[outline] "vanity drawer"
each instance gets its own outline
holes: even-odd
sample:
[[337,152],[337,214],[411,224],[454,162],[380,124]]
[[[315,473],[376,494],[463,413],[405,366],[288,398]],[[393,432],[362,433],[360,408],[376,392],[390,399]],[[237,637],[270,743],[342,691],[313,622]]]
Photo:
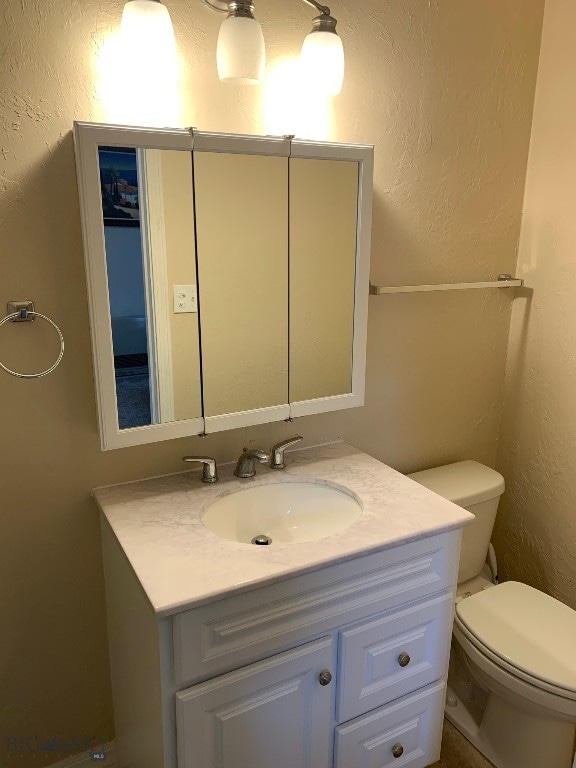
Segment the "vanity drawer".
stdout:
[[446,672],[451,633],[454,594],[452,590],[445,594],[426,601],[421,601],[342,630],[339,639],[339,690],[337,723],[344,722],[442,678]]
[[[335,565],[234,596],[178,614],[173,623],[175,683],[182,685],[242,666],[331,631],[341,626],[445,590],[455,584],[458,565],[460,531],[455,531],[423,539]],[[262,552],[256,551],[254,556],[262,556]]]
[[361,766],[376,766],[384,768],[400,765],[404,768],[424,768],[439,759],[440,751],[445,683],[437,683],[336,728],[334,768],[357,768]]

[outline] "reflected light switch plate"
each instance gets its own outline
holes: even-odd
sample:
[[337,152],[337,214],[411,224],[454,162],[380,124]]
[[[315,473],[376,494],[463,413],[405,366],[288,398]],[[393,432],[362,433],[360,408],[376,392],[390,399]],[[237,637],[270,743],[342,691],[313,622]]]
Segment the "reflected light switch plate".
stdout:
[[196,285],[174,285],[173,288],[174,313],[195,313],[198,311],[197,306],[197,294]]

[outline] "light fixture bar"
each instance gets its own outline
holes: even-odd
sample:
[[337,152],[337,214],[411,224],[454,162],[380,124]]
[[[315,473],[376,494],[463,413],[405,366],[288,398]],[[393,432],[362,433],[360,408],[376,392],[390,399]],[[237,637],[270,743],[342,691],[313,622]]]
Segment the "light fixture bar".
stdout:
[[[228,14],[219,31],[216,54],[218,74],[221,81],[239,84],[256,84],[263,81],[265,66],[265,46],[262,30],[254,15],[254,5],[252,0],[201,0],[205,5],[215,11]],[[337,19],[332,16],[330,8],[315,0],[303,1],[320,13],[312,21],[312,29],[303,42],[300,58],[300,68],[312,90],[331,96],[337,95],[342,88],[345,63],[342,42],[336,30]]]
[[319,11],[323,14],[330,16],[331,12],[330,8],[322,5],[315,0],[304,0],[307,4]]
[[203,0],[204,4],[213,10],[223,13],[228,13],[229,11],[228,2],[225,0]]
[[233,0],[228,3],[228,7],[229,15],[233,16],[236,18],[248,18],[254,20],[254,6],[251,0]]

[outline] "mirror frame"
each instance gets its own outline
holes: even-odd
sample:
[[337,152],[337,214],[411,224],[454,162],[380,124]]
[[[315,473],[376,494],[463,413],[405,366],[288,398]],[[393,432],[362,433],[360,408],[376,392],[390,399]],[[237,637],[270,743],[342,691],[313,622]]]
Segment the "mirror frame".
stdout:
[[[143,128],[80,122],[74,122],[74,136],[88,292],[95,383],[102,450],[107,450],[196,435],[215,432],[364,405],[372,205],[373,146],[306,141],[287,137],[263,137],[197,131],[193,129]],[[353,160],[359,163],[359,178],[353,347],[352,352],[352,384],[351,393],[238,413],[225,414],[207,419],[203,417],[119,430],[117,407],[105,244],[101,202],[98,151],[99,146],[126,146],[144,149],[216,152],[270,155],[301,158]]]

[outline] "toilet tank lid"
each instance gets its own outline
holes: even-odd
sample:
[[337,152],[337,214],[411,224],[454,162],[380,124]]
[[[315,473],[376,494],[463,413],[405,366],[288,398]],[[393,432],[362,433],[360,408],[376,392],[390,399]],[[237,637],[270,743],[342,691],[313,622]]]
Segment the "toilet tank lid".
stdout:
[[464,507],[496,498],[504,492],[505,485],[504,478],[496,471],[476,461],[467,460],[409,474],[408,477],[454,503]]

